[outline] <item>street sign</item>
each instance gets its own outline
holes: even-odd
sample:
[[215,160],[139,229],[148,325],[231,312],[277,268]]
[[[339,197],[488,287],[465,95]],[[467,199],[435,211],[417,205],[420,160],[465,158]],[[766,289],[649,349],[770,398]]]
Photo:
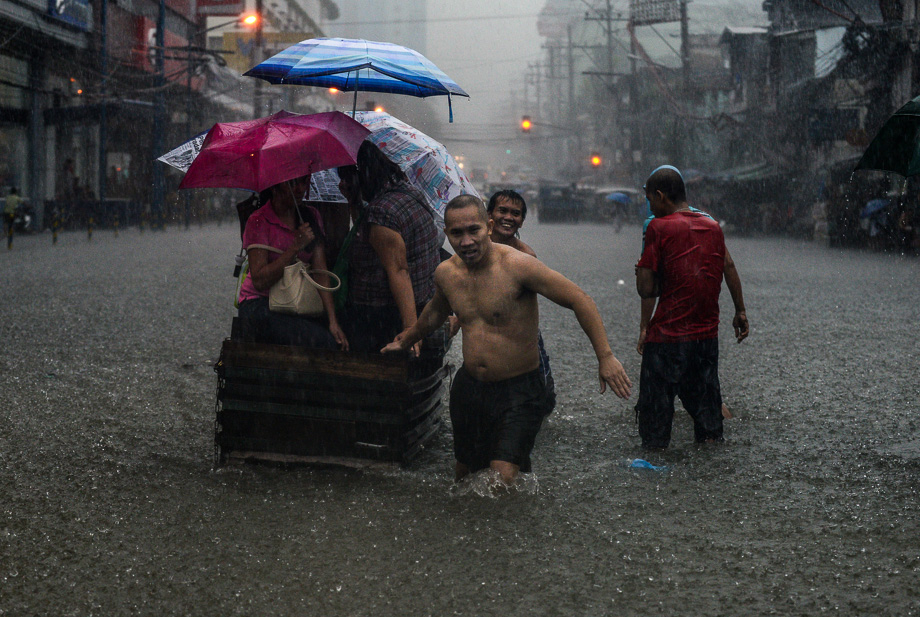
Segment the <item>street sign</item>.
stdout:
[[661,23],[680,21],[681,17],[680,4],[680,0],[630,0],[630,18],[633,25],[638,26],[651,25]]

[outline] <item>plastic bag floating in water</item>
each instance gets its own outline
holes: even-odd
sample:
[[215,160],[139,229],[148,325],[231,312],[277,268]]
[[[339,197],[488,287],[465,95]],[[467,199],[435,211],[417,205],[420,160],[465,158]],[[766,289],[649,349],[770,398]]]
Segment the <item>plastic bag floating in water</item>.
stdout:
[[627,460],[627,466],[631,468],[640,469],[644,469],[661,472],[665,471],[669,468],[666,466],[657,466],[643,459],[637,459]]

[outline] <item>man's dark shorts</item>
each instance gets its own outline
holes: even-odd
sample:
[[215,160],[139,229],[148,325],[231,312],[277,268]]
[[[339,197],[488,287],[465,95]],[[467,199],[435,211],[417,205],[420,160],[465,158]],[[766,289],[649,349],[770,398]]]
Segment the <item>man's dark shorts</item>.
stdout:
[[500,382],[480,382],[461,366],[454,379],[450,394],[450,412],[454,438],[454,450],[457,461],[467,466],[472,472],[487,468],[492,460],[506,461],[519,466],[522,472],[529,472],[531,468],[530,455],[543,420],[549,412],[543,376],[539,369]]
[[721,441],[723,437],[723,417],[721,411],[722,403],[718,373],[718,337],[708,340],[673,343],[648,343],[644,346],[640,375],[640,391],[636,409],[638,417],[640,436],[644,447],[661,448],[669,445],[674,409],[674,396],[678,397],[694,421],[695,437],[697,443],[712,440]]

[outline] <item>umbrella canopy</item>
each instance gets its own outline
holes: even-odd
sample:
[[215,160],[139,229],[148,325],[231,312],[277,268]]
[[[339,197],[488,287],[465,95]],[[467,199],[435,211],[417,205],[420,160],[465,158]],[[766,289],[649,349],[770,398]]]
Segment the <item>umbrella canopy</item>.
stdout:
[[[410,181],[423,195],[439,221],[443,223],[443,215],[448,201],[461,194],[480,196],[456,161],[442,144],[402,121],[384,112],[356,112],[356,120],[371,131],[368,140],[378,146],[385,155],[402,169]],[[335,185],[335,181],[326,181],[326,186]],[[319,175],[331,174],[335,172],[330,171]]]
[[281,182],[334,167],[355,163],[358,148],[370,131],[347,115],[337,112],[302,115],[283,111],[257,120],[215,124],[204,139],[199,152],[193,158],[178,188],[234,188],[261,191]]
[[620,192],[614,192],[607,195],[606,198],[607,201],[613,201],[621,204],[628,205],[632,202],[628,194]]
[[920,97],[917,97],[903,106],[885,122],[862,156],[854,171],[862,169],[888,171],[897,173],[905,177],[920,174]]
[[464,90],[428,59],[412,49],[385,42],[377,42],[360,39],[318,38],[305,40],[291,46],[249,70],[244,75],[263,79],[274,84],[289,84],[336,88],[343,91],[362,91],[391,93],[422,97],[446,95],[450,104],[450,95],[469,96]]

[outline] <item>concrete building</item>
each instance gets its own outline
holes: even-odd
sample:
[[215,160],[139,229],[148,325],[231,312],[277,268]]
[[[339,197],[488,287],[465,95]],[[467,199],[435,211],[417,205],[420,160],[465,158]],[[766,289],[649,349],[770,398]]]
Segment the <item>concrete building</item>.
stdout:
[[[247,7],[237,0],[0,0],[0,159],[0,192],[16,185],[33,208],[41,225],[45,208],[67,202],[73,223],[81,224],[80,217],[95,213],[101,223],[128,207],[163,209],[164,195],[177,185],[180,176],[167,174],[154,161],[158,155],[216,122],[253,117],[253,80],[239,77],[248,60],[236,60],[240,50],[208,49],[206,32],[216,24],[227,23],[237,42],[254,40],[255,32],[243,30],[237,19]],[[263,6],[265,47],[322,34],[321,23],[336,16],[338,6],[330,0],[279,0]],[[158,65],[158,42],[162,41],[162,71]],[[270,108],[275,99],[270,93],[263,108]],[[160,39],[156,25],[162,21],[164,28]],[[310,100],[301,108],[311,112]],[[163,177],[162,188],[157,189],[158,178]],[[301,106],[295,96],[293,106]]]

